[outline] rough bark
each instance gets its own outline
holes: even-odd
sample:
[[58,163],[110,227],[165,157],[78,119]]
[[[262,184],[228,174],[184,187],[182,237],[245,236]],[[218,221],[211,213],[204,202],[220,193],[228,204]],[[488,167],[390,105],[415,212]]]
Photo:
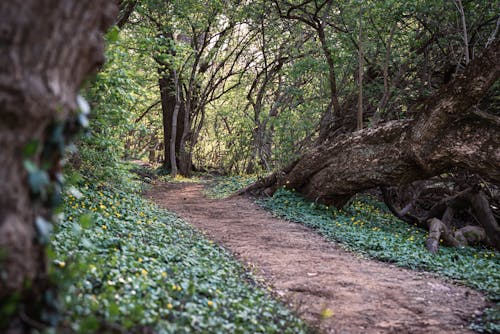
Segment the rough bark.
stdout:
[[404,184],[438,175],[456,166],[472,171],[494,182],[500,181],[500,141],[498,124],[471,113],[471,108],[476,104],[500,76],[500,42],[496,41],[482,55],[471,62],[463,72],[419,105],[412,108],[416,118],[407,120],[389,122],[373,129],[365,129],[352,134],[329,138],[308,152],[286,170],[278,172],[244,190],[245,191],[262,190],[271,195],[279,187],[284,186],[296,189],[312,200],[343,206],[356,193],[373,187]]
[[459,245],[466,245],[472,243],[469,239],[473,238],[476,242],[485,239],[490,246],[496,249],[500,249],[500,228],[494,216],[486,197],[479,187],[471,187],[453,196],[450,196],[438,202],[430,210],[425,220],[431,220],[439,217],[449,229],[452,219],[453,213],[460,210],[464,211],[470,209],[472,214],[482,228],[481,239],[479,235],[472,237],[472,233],[469,229],[456,231],[461,236],[456,240],[462,240]]
[[[36,306],[42,297],[46,275],[46,264],[43,247],[37,240],[35,220],[38,215],[48,215],[47,209],[35,201],[31,195],[26,172],[23,166],[23,149],[29,141],[35,141],[43,145],[49,125],[57,121],[64,121],[69,113],[77,109],[76,97],[79,87],[84,79],[104,62],[103,32],[114,20],[117,10],[115,2],[102,0],[83,1],[69,0],[13,0],[0,2],[0,162],[0,254],[0,305],[14,295],[18,295],[20,299],[18,310],[4,325],[6,332],[28,332],[27,319],[38,317]],[[31,160],[36,164],[40,164],[42,152],[40,148]]]
[[364,58],[363,51],[363,29],[362,22],[363,6],[361,3],[360,7],[359,20],[359,32],[358,41],[359,45],[358,50],[358,101],[357,122],[357,126],[356,128],[359,132],[363,127],[363,56]]
[[[160,76],[159,81],[159,85],[161,100],[164,141],[164,159],[163,166],[169,170],[171,167],[170,159],[171,153],[170,142],[172,135],[174,109],[176,105],[176,88],[175,79],[173,74],[173,70],[161,67],[158,70]],[[184,108],[181,104],[179,108],[176,127],[178,129],[184,129]],[[175,155],[178,159],[179,155],[180,145],[182,135],[182,131],[176,131],[175,150]]]
[[180,87],[178,77],[176,71],[173,71],[175,86],[175,104],[172,117],[172,127],[170,141],[170,153],[171,175],[174,179],[177,175],[176,147],[177,129],[177,123],[180,106],[181,103],[180,98]]

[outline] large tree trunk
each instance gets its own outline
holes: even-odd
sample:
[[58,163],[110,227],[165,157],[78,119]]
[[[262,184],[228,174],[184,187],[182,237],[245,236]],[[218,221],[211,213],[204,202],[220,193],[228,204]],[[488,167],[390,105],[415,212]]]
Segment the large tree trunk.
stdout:
[[[30,324],[39,322],[46,280],[46,263],[42,241],[44,224],[42,218],[50,219],[50,205],[41,200],[41,196],[28,181],[28,174],[23,164],[27,158],[22,154],[28,143],[38,143],[38,148],[30,158],[31,165],[42,169],[42,160],[47,163],[47,157],[42,157],[42,153],[52,138],[47,135],[51,125],[63,123],[71,112],[77,109],[77,92],[82,81],[104,61],[103,31],[112,23],[117,12],[116,3],[105,0],[81,1],[71,0],[12,0],[0,2],[0,218],[0,332],[29,332]],[[56,155],[54,159],[50,159],[51,169],[44,173],[54,179],[58,171],[60,155]],[[14,313],[4,314],[7,305],[14,306]]]
[[500,150],[499,121],[492,115],[486,119],[470,111],[500,76],[500,42],[496,41],[484,53],[469,64],[464,72],[424,102],[413,109],[415,119],[387,123],[373,129],[367,129],[351,134],[328,138],[285,169],[270,176],[249,187],[244,191],[263,190],[269,195],[282,186],[296,189],[312,200],[343,206],[356,193],[373,187],[404,184],[437,175],[457,166],[473,171],[492,181],[500,182]]

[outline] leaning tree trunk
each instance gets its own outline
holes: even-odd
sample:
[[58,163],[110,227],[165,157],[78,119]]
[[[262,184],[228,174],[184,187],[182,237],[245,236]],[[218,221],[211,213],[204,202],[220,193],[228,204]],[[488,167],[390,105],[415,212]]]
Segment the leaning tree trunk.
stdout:
[[[47,280],[46,265],[43,245],[51,216],[49,195],[55,191],[55,180],[59,173],[60,152],[54,153],[54,145],[60,149],[64,145],[59,132],[55,132],[77,108],[77,93],[81,82],[104,62],[103,33],[115,18],[117,7],[113,1],[103,0],[82,1],[72,0],[10,0],[0,2],[0,219],[0,332],[29,332],[29,327],[40,322],[40,307],[43,303],[45,284]],[[12,312],[5,313],[8,307],[13,307]]]
[[359,131],[352,134],[328,138],[282,171],[277,172],[249,187],[241,192],[263,191],[267,194],[271,194],[282,186],[295,189],[310,199],[342,207],[357,192],[378,186],[399,185],[437,175],[455,166],[462,167],[493,181],[500,182],[500,149],[499,122],[495,116],[484,118],[470,111],[500,76],[500,42],[496,41],[483,54],[468,65],[465,71],[415,109],[416,119],[390,122],[376,128]]

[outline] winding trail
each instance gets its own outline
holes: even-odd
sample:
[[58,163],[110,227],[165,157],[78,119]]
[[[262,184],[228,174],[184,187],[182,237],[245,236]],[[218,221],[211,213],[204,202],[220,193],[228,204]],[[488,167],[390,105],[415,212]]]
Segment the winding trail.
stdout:
[[[176,213],[211,239],[225,247],[249,267],[285,302],[303,318],[327,333],[469,333],[467,326],[474,313],[478,314],[486,305],[485,298],[479,293],[468,288],[447,282],[431,274],[403,269],[386,263],[362,258],[346,251],[304,226],[276,218],[259,207],[249,199],[243,197],[223,200],[208,199],[202,193],[203,185],[188,183],[155,183],[147,196],[161,206]],[[330,311],[334,314],[328,317],[323,316]]]

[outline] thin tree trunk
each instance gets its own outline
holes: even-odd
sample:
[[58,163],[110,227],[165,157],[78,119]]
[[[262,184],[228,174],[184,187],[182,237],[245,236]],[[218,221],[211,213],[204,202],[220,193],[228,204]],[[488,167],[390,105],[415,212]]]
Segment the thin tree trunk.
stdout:
[[335,117],[341,117],[341,110],[340,105],[337,94],[336,80],[335,67],[333,56],[327,42],[324,28],[321,24],[316,30],[321,44],[322,49],[328,65],[328,74],[330,93],[330,101],[327,109],[322,118],[320,122],[320,138],[326,138]]
[[[378,104],[377,108],[374,115],[372,119],[372,125],[375,126],[379,123],[382,117],[382,113],[384,112],[387,105],[391,96],[391,92],[389,82],[389,66],[391,55],[392,43],[396,29],[398,23],[394,23],[391,28],[388,40],[386,44],[386,50],[383,68],[384,91],[381,99]],[[394,81],[395,84],[401,76],[402,76],[406,66],[403,65],[398,72],[398,74]]]
[[455,6],[456,6],[461,18],[463,36],[462,36],[464,44],[464,49],[465,61],[466,65],[470,62],[469,47],[468,40],[468,36],[466,23],[465,14],[462,2],[462,0],[455,0]]
[[177,175],[176,149],[177,127],[177,120],[179,112],[181,102],[180,97],[180,90],[179,79],[176,71],[173,70],[174,81],[175,87],[175,104],[172,117],[172,127],[170,141],[170,153],[171,175],[174,179]]
[[357,124],[357,129],[359,132],[363,127],[363,56],[364,58],[363,51],[363,43],[362,34],[363,30],[362,25],[362,15],[363,13],[362,4],[360,4],[359,23],[359,33],[358,64],[358,101]]
[[137,0],[121,0],[120,3],[120,12],[115,23],[120,29],[128,22],[130,16],[134,10],[137,4]]

